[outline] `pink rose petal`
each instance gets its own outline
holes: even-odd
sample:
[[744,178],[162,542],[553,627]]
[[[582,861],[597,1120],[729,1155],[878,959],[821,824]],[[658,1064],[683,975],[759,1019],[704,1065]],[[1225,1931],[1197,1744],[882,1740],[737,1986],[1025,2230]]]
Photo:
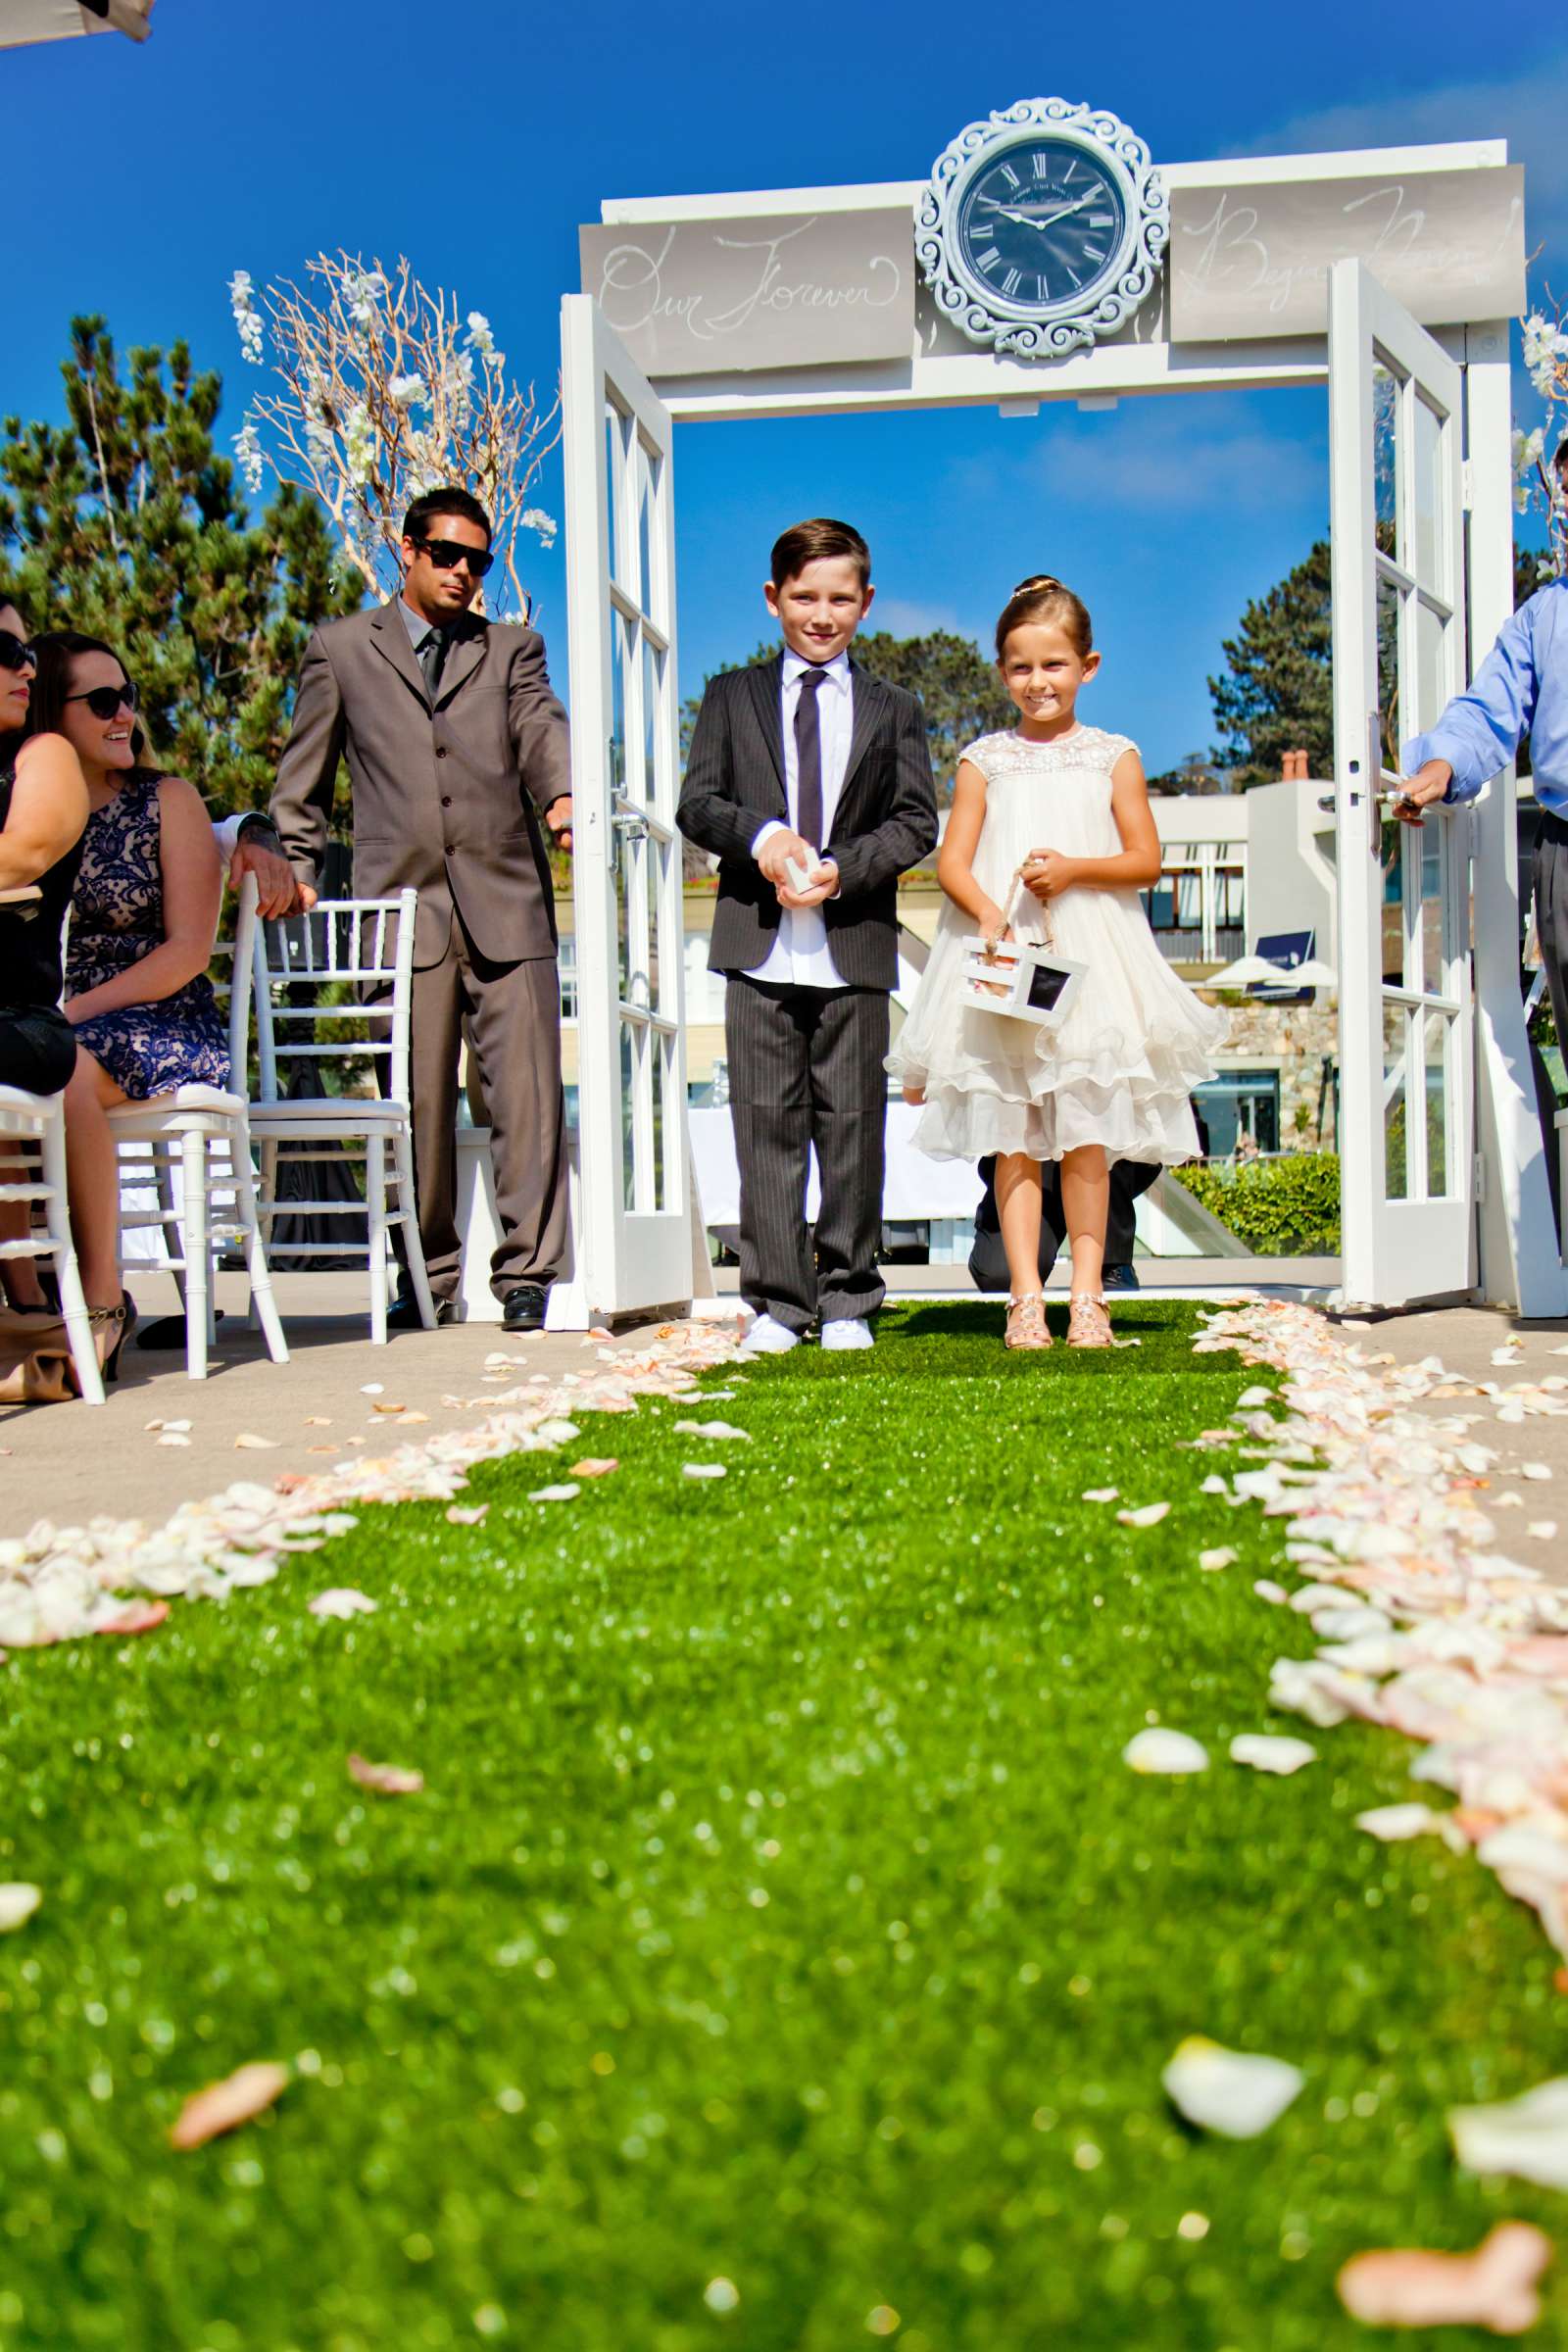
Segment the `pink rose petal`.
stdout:
[[416,1770],[369,1761],[356,1754],[349,1754],[347,1768],[351,1778],[360,1786],[378,1793],[393,1795],[420,1793],[425,1786],[423,1776]]
[[275,2062],[253,2062],[188,2099],[170,2133],[171,2144],[177,2149],[189,2151],[254,2118],[278,2099],[290,2081],[290,2069]]
[[1520,2334],[1534,2324],[1541,2310],[1536,2284],[1551,2258],[1551,2242],[1533,2225],[1514,2222],[1498,2224],[1473,2253],[1457,2255],[1411,2249],[1367,2252],[1351,2259],[1339,2273],[1338,2287],[1342,2302],[1353,2318],[1372,2326],[1411,2328],[1462,2325],[1485,2328],[1497,2334]]

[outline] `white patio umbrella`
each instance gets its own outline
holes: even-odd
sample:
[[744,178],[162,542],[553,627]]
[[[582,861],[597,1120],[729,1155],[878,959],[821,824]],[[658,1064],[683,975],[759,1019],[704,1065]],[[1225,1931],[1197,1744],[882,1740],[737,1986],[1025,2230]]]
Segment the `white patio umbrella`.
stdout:
[[155,0],[0,0],[0,47],[26,45],[94,33],[117,31],[143,42],[150,33],[149,18]]
[[1277,986],[1290,986],[1294,976],[1284,967],[1255,955],[1244,956],[1197,984],[1204,988],[1236,989],[1259,983]]

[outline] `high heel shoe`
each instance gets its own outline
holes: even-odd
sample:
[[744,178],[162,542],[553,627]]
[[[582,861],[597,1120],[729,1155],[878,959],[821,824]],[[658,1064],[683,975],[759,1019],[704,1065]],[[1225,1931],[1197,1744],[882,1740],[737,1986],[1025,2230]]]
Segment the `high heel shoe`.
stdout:
[[134,1300],[124,1293],[116,1307],[88,1307],[88,1322],[93,1326],[96,1346],[98,1331],[118,1326],[106,1353],[100,1353],[101,1370],[105,1384],[118,1381],[120,1355],[126,1340],[134,1330],[138,1319]]

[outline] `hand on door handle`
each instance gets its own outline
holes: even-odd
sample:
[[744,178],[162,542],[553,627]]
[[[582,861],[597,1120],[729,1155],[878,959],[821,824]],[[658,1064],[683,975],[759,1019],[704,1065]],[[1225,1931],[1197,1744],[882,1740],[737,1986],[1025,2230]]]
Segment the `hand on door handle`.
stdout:
[[1426,808],[1443,801],[1452,781],[1453,770],[1447,762],[1437,759],[1426,761],[1412,778],[1405,779],[1402,788],[1394,798],[1394,813],[1403,822],[1417,826],[1423,824]]

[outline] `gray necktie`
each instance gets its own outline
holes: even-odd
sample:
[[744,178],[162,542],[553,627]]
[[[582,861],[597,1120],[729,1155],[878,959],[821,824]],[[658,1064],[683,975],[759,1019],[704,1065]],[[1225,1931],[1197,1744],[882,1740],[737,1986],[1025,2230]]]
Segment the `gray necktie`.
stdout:
[[823,846],[823,807],[819,693],[827,674],[823,668],[813,667],[802,672],[794,724],[798,757],[798,794],[797,832],[816,851]]
[[446,632],[432,626],[420,647],[418,657],[428,698],[432,705],[436,702],[447,647]]

